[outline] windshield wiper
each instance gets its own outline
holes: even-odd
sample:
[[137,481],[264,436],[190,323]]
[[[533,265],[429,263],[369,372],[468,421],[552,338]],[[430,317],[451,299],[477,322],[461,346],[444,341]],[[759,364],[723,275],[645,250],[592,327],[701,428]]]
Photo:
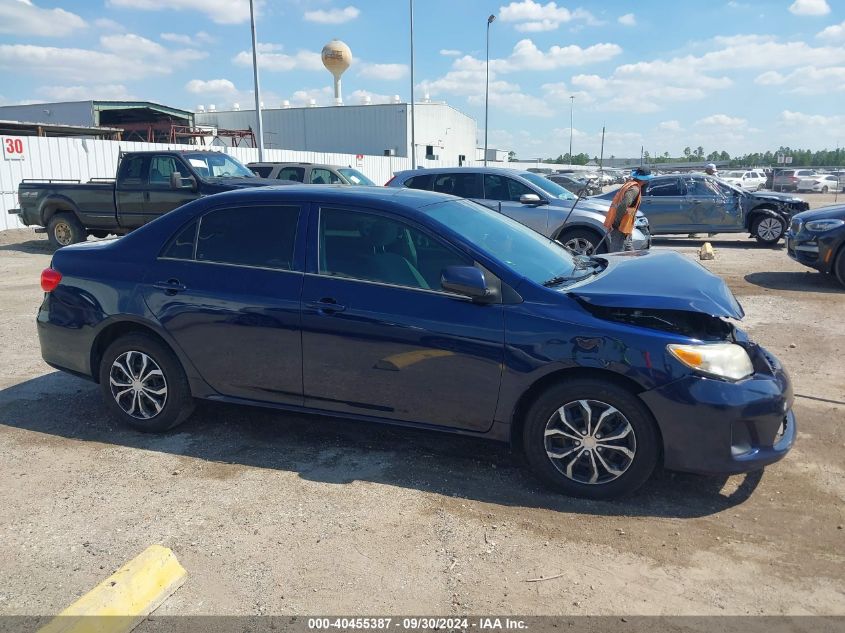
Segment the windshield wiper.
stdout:
[[[591,261],[592,266],[589,266],[590,272],[584,275],[576,276],[559,275],[545,281],[542,285],[546,287],[551,287],[570,282],[574,283],[598,274],[604,269],[599,262]],[[573,272],[580,270],[587,270],[588,266],[576,265]]]

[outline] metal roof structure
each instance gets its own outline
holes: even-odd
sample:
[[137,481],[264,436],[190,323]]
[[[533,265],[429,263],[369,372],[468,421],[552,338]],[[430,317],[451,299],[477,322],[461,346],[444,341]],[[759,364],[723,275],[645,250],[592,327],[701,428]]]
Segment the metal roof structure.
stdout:
[[120,140],[123,130],[118,128],[90,126],[53,124],[33,122],[0,120],[0,135],[55,137],[67,137],[74,136],[99,138],[109,140]]

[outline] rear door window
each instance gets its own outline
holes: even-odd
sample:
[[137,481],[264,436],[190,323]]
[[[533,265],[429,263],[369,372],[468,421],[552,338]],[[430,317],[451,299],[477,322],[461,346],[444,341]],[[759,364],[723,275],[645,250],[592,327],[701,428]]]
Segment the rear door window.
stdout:
[[650,182],[645,192],[645,195],[660,197],[675,196],[679,196],[683,195],[679,181],[676,177],[671,179],[655,181]]
[[410,177],[404,183],[404,185],[409,188],[424,190],[431,190],[432,188],[433,175],[427,174]]
[[287,166],[280,169],[276,177],[277,179],[295,181],[300,183],[304,182],[305,174],[304,168],[300,167]]
[[257,206],[247,207],[218,209],[205,214],[200,221],[195,252],[197,261],[286,270],[292,270],[296,234],[300,212],[299,206]]
[[144,168],[145,156],[137,156],[128,159],[124,159],[121,163],[120,172],[118,179],[122,184],[137,185],[146,183],[146,178],[147,174]]
[[481,174],[458,172],[456,173],[435,174],[432,190],[437,192],[444,193],[460,197],[481,199],[483,195],[482,191]]

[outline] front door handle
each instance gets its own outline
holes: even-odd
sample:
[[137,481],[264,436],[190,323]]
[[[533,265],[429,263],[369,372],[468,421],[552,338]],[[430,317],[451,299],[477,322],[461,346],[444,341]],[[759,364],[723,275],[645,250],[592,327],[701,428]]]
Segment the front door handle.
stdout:
[[154,283],[153,287],[164,292],[168,295],[174,295],[178,292],[186,290],[186,286],[184,284],[180,283],[178,279],[171,278],[166,281],[159,281]]
[[313,301],[306,304],[307,308],[315,310],[321,314],[329,315],[345,311],[346,310],[346,306],[337,303],[336,299],[330,298],[323,298],[317,301]]

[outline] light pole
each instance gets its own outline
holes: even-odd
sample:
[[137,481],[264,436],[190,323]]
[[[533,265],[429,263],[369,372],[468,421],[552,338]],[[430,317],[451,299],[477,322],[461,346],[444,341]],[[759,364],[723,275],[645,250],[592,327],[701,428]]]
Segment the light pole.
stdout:
[[571,107],[570,108],[570,138],[569,147],[570,167],[573,163],[572,151],[573,129],[573,120],[574,98],[575,98],[573,94],[570,98]]
[[258,63],[257,56],[257,42],[254,12],[254,1],[250,0],[250,17],[251,25],[252,47],[254,78],[254,89],[257,123],[259,162],[264,162],[264,142],[260,92]]
[[484,159],[483,164],[487,166],[488,138],[489,94],[489,53],[490,31],[490,26],[496,18],[495,14],[490,14],[487,20],[486,39],[486,69],[485,92],[485,130],[484,134],[485,138],[484,145]]
[[411,89],[410,108],[411,130],[411,143],[412,169],[416,169],[416,151],[415,134],[414,75],[414,4],[413,0],[409,0],[410,18],[410,73]]

